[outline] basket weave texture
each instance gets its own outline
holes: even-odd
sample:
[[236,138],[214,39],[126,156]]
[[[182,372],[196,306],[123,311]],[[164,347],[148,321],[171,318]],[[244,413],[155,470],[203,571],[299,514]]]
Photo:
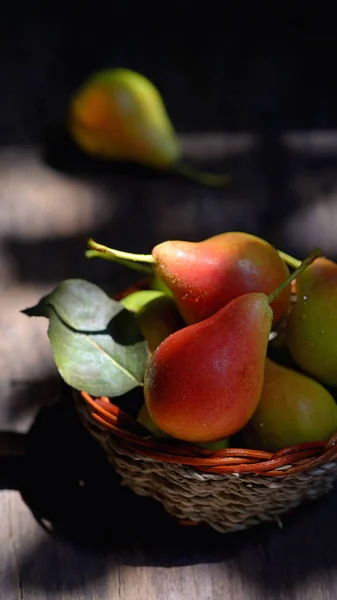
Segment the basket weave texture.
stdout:
[[139,495],[152,497],[161,503],[167,512],[178,520],[198,523],[202,522],[223,533],[242,530],[267,521],[280,521],[281,516],[291,511],[305,501],[320,497],[331,489],[337,477],[337,434],[327,441],[304,444],[284,449],[274,454],[260,451],[238,448],[231,448],[218,451],[212,451],[180,442],[151,436],[148,431],[105,398],[94,399],[84,392],[75,392],[74,397],[77,410],[84,425],[103,448],[108,459],[122,479],[122,483]]

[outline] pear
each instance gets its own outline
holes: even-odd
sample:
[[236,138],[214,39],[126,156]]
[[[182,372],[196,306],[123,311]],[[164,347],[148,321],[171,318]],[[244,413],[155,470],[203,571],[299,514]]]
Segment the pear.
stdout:
[[[261,292],[268,294],[282,283],[289,274],[288,267],[275,248],[266,241],[250,234],[241,232],[227,232],[212,237],[201,242],[175,241],[166,241],[154,247],[152,253],[155,271],[174,295],[180,312],[187,324],[196,323],[214,314],[236,297],[249,292]],[[290,285],[273,301],[274,325],[278,322],[290,307],[291,289]]]
[[164,293],[158,290],[138,290],[131,293],[121,299],[120,301],[126,309],[135,314],[139,313],[150,303],[155,299],[163,297]]
[[150,287],[152,290],[159,291],[169,296],[173,297],[173,295],[171,291],[160,278],[158,275],[155,275],[151,278]]
[[85,152],[97,158],[108,160],[130,161],[161,170],[170,170],[206,186],[224,187],[228,185],[229,179],[227,175],[203,173],[182,162],[182,151],[175,131],[167,113],[162,97],[152,82],[142,75],[129,69],[116,68],[103,70],[92,74],[78,91],[74,93],[70,102],[68,120],[68,130],[75,143]]
[[268,295],[256,292],[247,293],[235,298],[213,315],[197,323],[188,326],[168,336],[157,348],[148,361],[144,378],[144,396],[148,411],[156,426],[173,437],[195,443],[215,442],[229,437],[243,428],[252,416],[259,402],[263,385],[265,359],[273,318],[272,303],[294,279],[298,276],[322,253],[316,248],[285,281]]
[[126,308],[135,314],[138,325],[144,337],[148,343],[149,352],[152,353],[165,338],[172,333],[185,326],[173,298],[166,295],[164,293],[153,290],[139,290],[122,299],[121,302]]
[[71,101],[68,122],[69,130],[73,138],[83,150],[99,158],[129,161],[135,161],[148,166],[164,169],[169,167],[180,159],[180,150],[177,138],[158,90],[149,80],[140,74],[127,69],[111,69],[100,71],[92,75],[74,95]]
[[286,336],[286,343],[293,358],[299,367],[325,384],[337,386],[337,264],[329,259],[321,257],[308,267],[306,271],[296,279],[296,293],[297,299],[292,309],[287,323]]
[[251,419],[242,432],[243,437],[248,447],[273,452],[283,448],[307,442],[326,440],[337,431],[337,405],[331,394],[318,382],[298,372],[280,365],[266,358],[264,381],[261,397],[257,407]]
[[185,327],[166,338],[158,347],[149,359],[144,378],[144,395],[149,414],[157,427],[171,436],[186,441],[197,443],[214,442],[229,437],[241,429],[251,417],[259,401],[263,383],[265,357],[273,316],[267,295],[259,293],[249,293],[236,298],[214,315],[198,323]]

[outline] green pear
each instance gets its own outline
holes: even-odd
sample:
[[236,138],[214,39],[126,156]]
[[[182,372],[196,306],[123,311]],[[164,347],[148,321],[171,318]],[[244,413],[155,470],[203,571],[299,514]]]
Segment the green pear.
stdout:
[[337,405],[331,394],[318,382],[294,370],[281,366],[267,358],[265,365],[264,383],[260,400],[254,414],[242,432],[243,437],[248,447],[271,452],[302,443],[326,440],[337,431]]
[[286,342],[289,350],[294,360],[301,369],[328,385],[337,386],[337,264],[321,256],[296,279],[296,293],[297,299],[288,318],[286,333]]
[[94,73],[72,97],[69,110],[68,127],[75,142],[86,152],[100,158],[127,161],[134,161],[153,167],[165,169],[178,162],[181,156],[178,140],[159,92],[147,78],[136,72],[126,69],[108,69]]
[[182,149],[177,135],[169,117],[162,97],[153,83],[141,74],[129,69],[116,68],[103,70],[93,73],[73,95],[70,101],[67,124],[70,135],[77,145],[85,152],[99,159],[107,160],[135,162],[150,167],[174,172],[204,185],[214,187],[226,187],[230,180],[227,175],[202,173],[182,161]]
[[164,293],[158,290],[138,290],[126,296],[120,300],[120,301],[127,310],[136,314],[140,313],[152,300],[163,297]]
[[159,291],[169,296],[173,297],[173,295],[172,291],[168,288],[160,277],[156,275],[154,275],[151,280],[150,288],[153,290]]
[[153,290],[138,290],[120,301],[129,311],[134,312],[140,329],[145,339],[147,340],[150,353],[154,352],[161,342],[171,334],[184,326],[184,323],[173,298],[165,295],[164,293]]

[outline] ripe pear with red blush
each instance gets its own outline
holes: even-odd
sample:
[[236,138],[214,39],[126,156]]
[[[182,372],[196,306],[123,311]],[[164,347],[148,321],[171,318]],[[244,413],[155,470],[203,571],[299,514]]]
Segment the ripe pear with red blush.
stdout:
[[300,266],[296,271],[268,296],[263,293],[253,292],[242,295],[234,299],[212,316],[199,322],[188,326],[172,334],[161,343],[149,359],[144,378],[144,395],[148,411],[155,425],[173,437],[194,443],[214,442],[231,436],[244,427],[254,413],[259,401],[263,384],[266,354],[273,318],[273,312],[270,305],[283,290],[299,274],[316,258],[318,252],[314,251]]
[[[288,267],[275,248],[266,241],[251,234],[240,232],[227,232],[212,237],[201,242],[175,241],[166,241],[154,247],[152,251],[155,272],[172,292],[176,300],[179,310],[187,324],[196,323],[214,314],[236,297],[249,292],[262,292],[268,295],[284,281],[289,274]],[[274,324],[278,322],[290,307],[291,289],[290,285],[273,301]]]
[[266,294],[251,293],[236,298],[214,315],[198,323],[186,327],[172,334],[161,343],[150,358],[145,374],[144,385],[145,400],[150,416],[157,427],[173,437],[190,442],[213,442],[230,436],[242,428],[251,417],[258,403],[263,385],[264,364],[273,315]]
[[337,264],[324,257],[320,257],[303,273],[297,278],[295,291],[297,297],[288,319],[286,334],[287,346],[295,362],[306,372],[328,385],[337,386]]

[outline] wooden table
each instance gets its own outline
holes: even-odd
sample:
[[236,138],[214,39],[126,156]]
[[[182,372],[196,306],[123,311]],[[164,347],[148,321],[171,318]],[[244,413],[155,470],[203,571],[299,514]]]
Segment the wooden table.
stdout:
[[[266,235],[271,241],[300,254],[318,243],[332,256],[336,256],[334,137],[327,139],[286,135],[280,144],[246,135],[184,140],[193,159],[207,156],[219,170],[227,163],[236,177],[230,191],[209,190],[141,171],[116,170],[113,175],[106,169],[85,167],[66,172],[56,160],[47,162],[38,148],[7,148],[0,153],[0,380],[1,400],[0,423],[0,598],[4,600],[156,600],[252,600],[334,600],[337,594],[337,490],[283,520],[283,529],[275,524],[225,536],[208,529],[179,527],[151,500],[137,497],[120,485],[95,443],[80,426],[69,395],[55,369],[43,319],[30,320],[19,311],[34,303],[63,277],[85,277],[114,292],[134,277],[121,267],[82,258],[87,235],[117,247],[147,252],[155,242],[170,238],[200,239],[227,229],[243,229]],[[329,155],[328,170],[323,166],[321,147]]]

